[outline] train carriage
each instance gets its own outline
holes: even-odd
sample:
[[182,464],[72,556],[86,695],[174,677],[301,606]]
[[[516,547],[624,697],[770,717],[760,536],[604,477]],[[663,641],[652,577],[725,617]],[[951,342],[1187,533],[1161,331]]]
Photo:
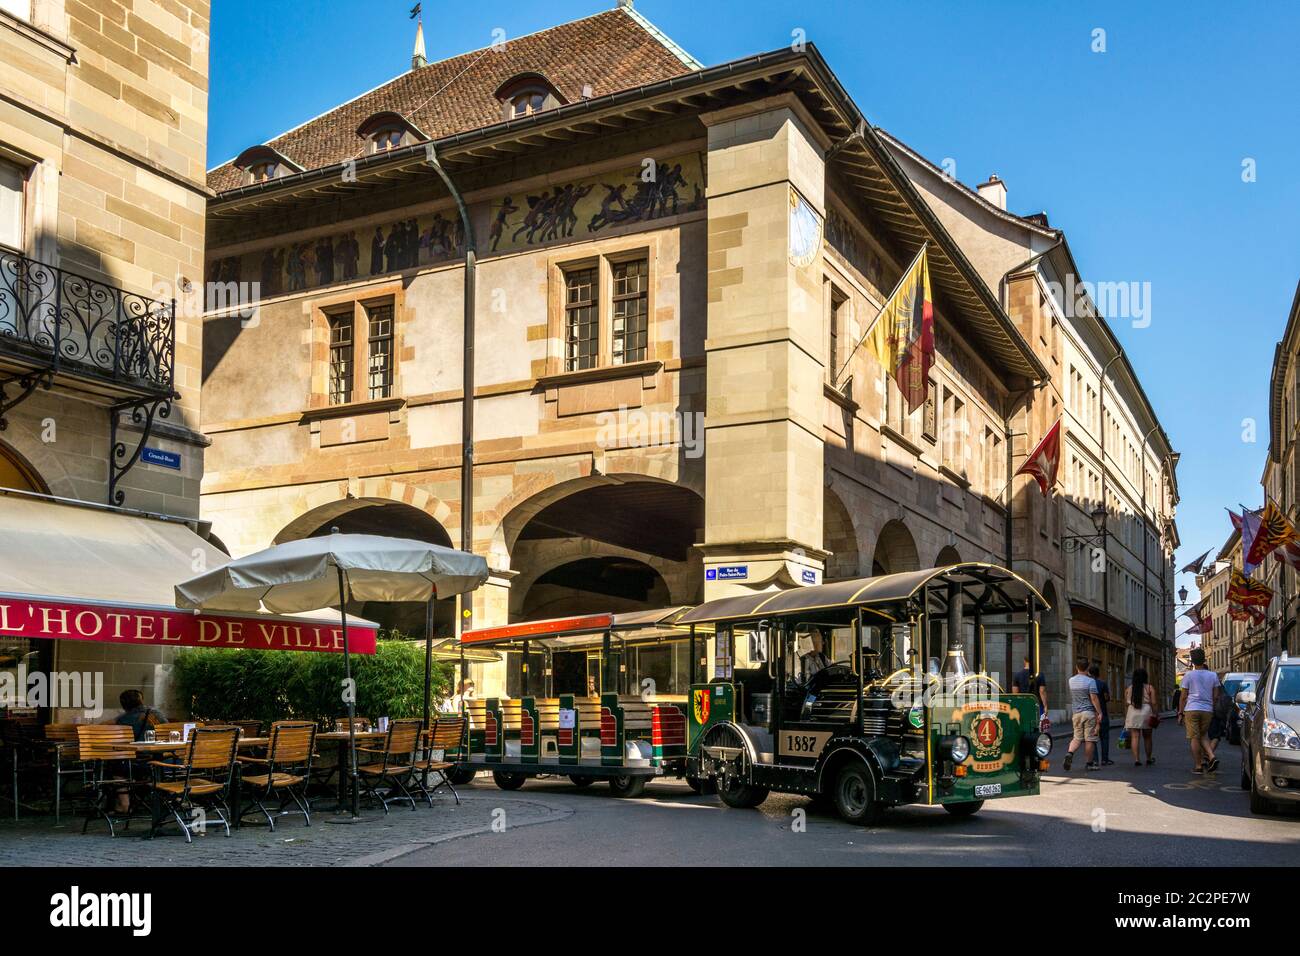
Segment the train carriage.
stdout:
[[673,608],[617,614],[594,614],[471,630],[461,635],[460,644],[467,652],[490,649],[507,657],[512,696],[467,700],[468,741],[457,759],[456,777],[463,780],[488,770],[499,787],[513,791],[535,776],[566,776],[580,788],[605,779],[616,796],[632,797],[641,794],[648,780],[662,775],[681,776],[686,773],[688,689],[695,672],[696,644],[711,628],[681,629],[674,623],[688,608]]
[[[1004,568],[972,563],[776,592],[748,594],[711,601],[679,616],[677,625],[714,628],[712,679],[692,686],[688,720],[689,775],[716,783],[721,799],[731,807],[755,807],[772,791],[823,796],[850,822],[870,823],[887,807],[911,804],[939,806],[956,815],[975,814],[988,799],[1037,794],[1052,739],[1041,732],[1037,702],[1033,696],[1005,693],[986,669],[985,628],[1026,631],[1034,671],[1038,668],[1038,613],[1046,604],[1031,584]],[[974,667],[966,664],[967,645],[973,649]]]

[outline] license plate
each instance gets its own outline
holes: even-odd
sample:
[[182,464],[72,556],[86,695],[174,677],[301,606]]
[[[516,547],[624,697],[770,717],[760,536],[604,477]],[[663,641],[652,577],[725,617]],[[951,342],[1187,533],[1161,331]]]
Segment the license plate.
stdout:
[[1002,784],[986,784],[984,785],[977,785],[974,789],[975,797],[981,797],[996,796],[1002,793]]

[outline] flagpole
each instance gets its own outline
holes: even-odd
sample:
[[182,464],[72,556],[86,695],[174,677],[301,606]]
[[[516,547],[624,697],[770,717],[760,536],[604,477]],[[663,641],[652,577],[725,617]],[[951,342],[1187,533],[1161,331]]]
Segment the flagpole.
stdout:
[[878,323],[884,312],[900,289],[903,283],[916,265],[928,247],[929,240],[925,240],[915,257],[903,271],[898,281],[884,301],[884,303],[871,323],[862,334],[848,355],[844,364],[833,380],[835,389],[839,387],[842,376],[849,366],[854,356],[867,337]]

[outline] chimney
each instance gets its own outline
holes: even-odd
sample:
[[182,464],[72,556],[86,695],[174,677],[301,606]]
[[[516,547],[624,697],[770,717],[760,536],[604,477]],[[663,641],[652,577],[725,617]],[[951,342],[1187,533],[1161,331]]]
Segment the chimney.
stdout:
[[982,198],[1001,209],[1006,210],[1007,189],[1002,180],[995,174],[991,174],[988,181],[977,186],[977,191]]
[[421,19],[417,24],[417,30],[411,64],[411,70],[417,70],[427,65],[427,61],[425,43]]

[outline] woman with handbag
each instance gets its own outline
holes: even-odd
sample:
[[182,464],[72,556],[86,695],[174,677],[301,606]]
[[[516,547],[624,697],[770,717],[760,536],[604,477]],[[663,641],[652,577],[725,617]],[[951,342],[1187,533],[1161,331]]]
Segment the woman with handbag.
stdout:
[[1137,668],[1133,672],[1129,691],[1125,722],[1134,759],[1134,766],[1141,766],[1139,741],[1146,747],[1146,765],[1154,765],[1153,746],[1153,730],[1158,724],[1159,719],[1156,707],[1156,694],[1145,669]]

